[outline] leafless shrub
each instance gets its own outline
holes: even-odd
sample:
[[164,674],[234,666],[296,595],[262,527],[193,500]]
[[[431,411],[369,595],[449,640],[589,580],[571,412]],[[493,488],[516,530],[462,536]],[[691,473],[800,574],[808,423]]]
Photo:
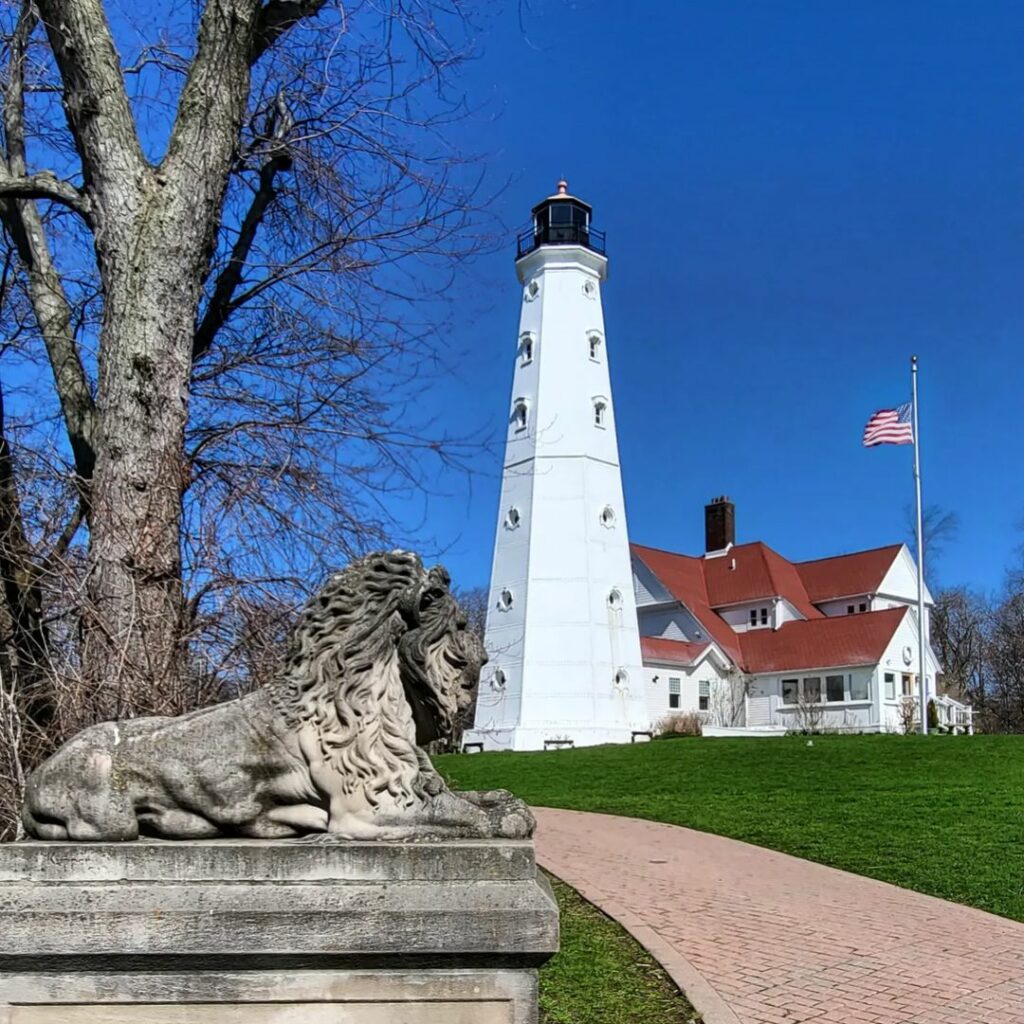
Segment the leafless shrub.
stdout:
[[703,721],[701,713],[694,711],[676,713],[663,717],[657,724],[657,738],[664,738],[676,736],[701,736],[703,729]]
[[917,731],[917,703],[916,699],[910,696],[905,696],[901,698],[898,706],[899,720],[901,729],[904,735],[908,735]]

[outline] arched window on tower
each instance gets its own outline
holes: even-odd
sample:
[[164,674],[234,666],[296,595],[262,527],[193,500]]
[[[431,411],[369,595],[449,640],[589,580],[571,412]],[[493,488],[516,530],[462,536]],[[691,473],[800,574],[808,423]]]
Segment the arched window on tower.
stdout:
[[601,355],[601,335],[597,332],[590,332],[588,336],[589,358],[594,361],[600,361]]
[[528,401],[521,397],[514,400],[512,420],[515,431],[521,431],[525,430],[528,424]]
[[602,397],[596,397],[593,399],[594,419],[594,425],[599,428],[605,428],[607,415],[607,400]]
[[520,338],[520,365],[525,366],[533,361],[534,353],[534,335],[530,332],[524,332]]

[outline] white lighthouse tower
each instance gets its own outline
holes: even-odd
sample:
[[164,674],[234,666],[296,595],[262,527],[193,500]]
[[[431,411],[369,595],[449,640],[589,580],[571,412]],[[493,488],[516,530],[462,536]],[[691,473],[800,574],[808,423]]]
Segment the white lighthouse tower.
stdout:
[[564,180],[555,194],[534,207],[532,229],[519,238],[516,271],[523,290],[485,641],[490,657],[481,680],[474,727],[464,738],[490,749],[532,750],[570,741],[576,746],[630,741],[632,732],[648,729],[638,630],[600,288],[608,273],[603,234],[591,226],[591,206],[568,194]]

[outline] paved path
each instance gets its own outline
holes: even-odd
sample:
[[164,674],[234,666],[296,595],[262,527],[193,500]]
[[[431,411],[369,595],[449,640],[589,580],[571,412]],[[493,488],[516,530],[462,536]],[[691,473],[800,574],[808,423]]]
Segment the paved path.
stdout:
[[666,967],[709,1024],[792,1024],[803,1021],[834,1024],[1016,1024],[1024,1023],[1024,924],[728,839],[670,825],[580,812],[537,809],[539,862],[627,927]]

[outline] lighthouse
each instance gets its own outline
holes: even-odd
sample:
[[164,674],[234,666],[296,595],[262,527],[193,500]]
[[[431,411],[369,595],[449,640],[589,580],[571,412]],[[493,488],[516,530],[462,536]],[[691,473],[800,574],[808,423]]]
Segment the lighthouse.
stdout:
[[570,194],[563,180],[555,193],[533,207],[531,227],[517,239],[516,273],[522,289],[519,328],[513,347],[514,367],[492,569],[485,641],[490,659],[482,674],[473,728],[464,740],[493,750],[532,750],[555,746],[629,742],[634,732],[649,730],[609,366],[609,348],[604,327],[601,292],[608,265],[604,234],[593,227],[591,206]]

